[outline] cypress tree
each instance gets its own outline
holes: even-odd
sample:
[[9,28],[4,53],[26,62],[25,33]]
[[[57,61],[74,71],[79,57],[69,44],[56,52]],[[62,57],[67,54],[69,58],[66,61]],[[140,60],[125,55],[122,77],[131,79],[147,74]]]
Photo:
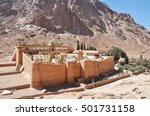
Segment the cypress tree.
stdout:
[[83,47],[83,49],[86,50],[86,47],[84,42]]
[[77,41],[77,50],[81,49],[80,48],[80,43],[78,39]]
[[82,42],[81,44],[81,50],[85,49],[84,48],[84,46]]
[[94,47],[90,46],[90,50],[94,49],[92,48]]

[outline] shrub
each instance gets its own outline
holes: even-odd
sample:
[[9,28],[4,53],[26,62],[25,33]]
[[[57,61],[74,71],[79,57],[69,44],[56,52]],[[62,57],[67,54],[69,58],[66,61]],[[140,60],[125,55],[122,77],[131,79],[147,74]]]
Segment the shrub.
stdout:
[[121,64],[121,69],[127,70],[131,70],[130,71],[134,70],[134,67],[132,65],[126,64],[123,66]]
[[123,69],[126,70],[133,71],[137,70],[141,70],[145,69],[145,67],[141,65],[137,65],[133,66],[128,64],[126,64],[123,66],[121,65],[120,67],[123,71]]
[[141,65],[148,68],[149,70],[150,68],[150,60],[144,59],[146,60],[141,60],[136,64]]
[[145,67],[141,65],[136,65],[135,68],[135,70],[141,70],[145,69]]

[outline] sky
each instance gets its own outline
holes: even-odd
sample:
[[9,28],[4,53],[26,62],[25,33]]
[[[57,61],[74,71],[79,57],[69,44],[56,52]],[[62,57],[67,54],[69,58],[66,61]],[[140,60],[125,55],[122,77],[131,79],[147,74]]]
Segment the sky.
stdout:
[[99,0],[107,4],[111,9],[120,13],[129,13],[134,19],[137,23],[142,25],[149,30],[150,30],[150,0]]

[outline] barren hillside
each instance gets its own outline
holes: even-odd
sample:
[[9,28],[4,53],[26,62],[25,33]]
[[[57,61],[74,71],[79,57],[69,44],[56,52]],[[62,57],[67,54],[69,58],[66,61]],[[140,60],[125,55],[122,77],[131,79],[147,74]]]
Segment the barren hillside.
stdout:
[[142,54],[145,58],[146,57],[150,58],[150,33],[147,29],[140,25],[135,22],[133,18],[129,14],[123,13],[118,13],[110,9],[106,4],[101,2],[98,0],[0,0],[0,41],[1,39],[0,46],[0,57],[7,55],[12,53],[14,45],[18,42],[16,40],[23,37],[28,44],[44,44],[49,42],[53,37],[57,41],[75,46],[76,46],[76,40],[78,39],[84,41],[88,44],[92,45],[101,51],[109,49],[111,46],[115,46],[119,47],[123,49],[128,53],[130,57],[138,57]]

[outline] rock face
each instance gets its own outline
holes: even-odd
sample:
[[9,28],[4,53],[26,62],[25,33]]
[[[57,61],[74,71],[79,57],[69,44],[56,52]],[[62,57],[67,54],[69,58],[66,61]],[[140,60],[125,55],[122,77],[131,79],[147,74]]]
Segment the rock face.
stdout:
[[[124,13],[118,13],[110,9],[106,4],[101,2],[98,0],[0,0],[0,34],[1,38],[10,38],[9,35],[14,35],[13,33],[21,35],[26,38],[28,35],[28,41],[32,40],[31,37],[41,35],[46,37],[56,35],[61,36],[61,42],[71,43],[74,45],[73,39],[79,39],[82,41],[86,41],[87,44],[91,44],[96,47],[100,50],[104,50],[109,48],[113,45],[114,46],[120,47],[126,50],[130,54],[134,56],[141,54],[146,56],[150,55],[147,52],[150,48],[149,49],[150,43],[150,33],[147,29],[140,25],[136,23],[132,17],[128,14]],[[6,39],[4,39],[4,43],[7,44]],[[14,37],[11,41],[15,41]],[[72,38],[68,40],[67,37]],[[3,45],[5,44],[0,44]]]

